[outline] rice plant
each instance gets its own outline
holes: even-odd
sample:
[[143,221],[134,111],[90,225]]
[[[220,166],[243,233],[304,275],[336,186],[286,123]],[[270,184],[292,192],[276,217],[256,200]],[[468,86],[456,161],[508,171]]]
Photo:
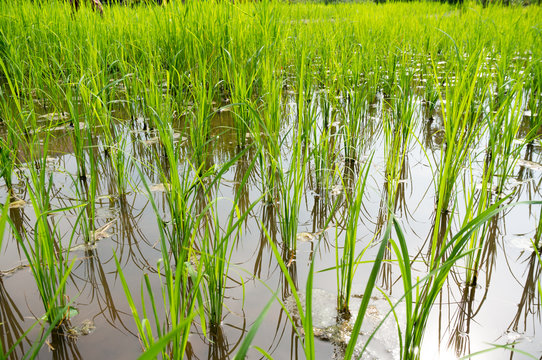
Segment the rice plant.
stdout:
[[[177,232],[172,233],[161,218],[160,212],[152,196],[149,186],[145,181],[144,185],[149,196],[149,200],[157,217],[160,246],[162,257],[157,266],[161,298],[164,309],[160,309],[155,297],[149,277],[145,275],[141,285],[141,310],[137,309],[131,290],[116,256],[114,256],[125,294],[135,321],[138,333],[142,342],[143,350],[150,357],[160,354],[165,358],[178,358],[184,355],[193,318],[204,309],[197,308],[198,300],[201,305],[201,296],[198,289],[203,275],[202,262],[194,261],[195,257],[193,246],[200,217],[193,223],[188,223],[193,227],[187,229],[189,237],[180,239],[173,237]],[[149,303],[145,302],[144,293],[148,295]],[[182,190],[178,186],[177,191]]]
[[50,215],[78,208],[78,206],[57,209],[51,208],[50,201],[53,185],[52,174],[48,173],[46,164],[47,158],[47,137],[43,150],[44,156],[37,156],[32,148],[36,145],[30,144],[31,161],[29,162],[27,183],[31,202],[36,216],[36,222],[32,232],[20,234],[14,230],[14,234],[28,261],[38,289],[45,313],[44,318],[51,323],[60,319],[68,319],[72,314],[67,305],[69,301],[66,292],[66,283],[74,263],[70,258],[70,249],[74,237],[75,229],[72,230],[68,243],[63,246],[54,218]]
[[[207,302],[207,310],[210,327],[215,331],[221,324],[226,290],[233,250],[242,232],[241,225],[245,220],[255,206],[259,203],[259,199],[249,205],[245,211],[241,212],[239,208],[239,200],[243,194],[238,192],[232,202],[232,208],[229,215],[226,219],[226,224],[223,230],[219,221],[217,200],[208,200],[209,204],[202,215],[202,221],[204,222],[201,241],[197,241],[199,260],[203,267],[204,279],[205,286],[202,291]],[[251,171],[256,164],[254,160],[246,172],[241,181],[241,189],[246,182]],[[233,162],[224,165],[222,171],[226,171]],[[211,196],[208,192],[207,196]]]
[[278,169],[279,173],[279,212],[281,236],[284,248],[292,252],[291,257],[296,248],[296,238],[298,231],[298,224],[301,202],[304,191],[307,161],[307,147],[303,145],[302,138],[302,130],[300,128],[293,137],[293,156],[290,160],[287,168],[284,160],[280,161]]
[[369,159],[363,166],[353,188],[346,190],[347,197],[346,204],[346,211],[344,243],[342,247],[342,253],[339,252],[340,245],[338,239],[340,234],[336,234],[336,248],[335,253],[337,268],[337,285],[338,291],[337,306],[338,312],[346,318],[350,318],[349,304],[352,292],[354,276],[359,262],[365,251],[365,250],[356,255],[356,244],[358,240],[358,228],[367,178],[371,162]]
[[[452,204],[456,182],[469,156],[471,148],[479,136],[482,129],[482,109],[481,102],[485,95],[486,89],[481,85],[481,93],[477,93],[478,85],[478,79],[483,53],[479,53],[475,56],[471,56],[465,69],[458,68],[455,86],[448,85],[451,79],[447,78],[446,94],[440,94],[440,101],[443,105],[441,110],[444,127],[444,141],[440,151],[440,157],[438,165],[438,176],[436,186],[436,215],[431,247],[430,262],[431,269],[435,261],[442,253],[438,251],[438,243],[444,241],[443,232],[437,229],[446,228],[443,215],[450,212]],[[474,102],[478,98],[478,105]]]

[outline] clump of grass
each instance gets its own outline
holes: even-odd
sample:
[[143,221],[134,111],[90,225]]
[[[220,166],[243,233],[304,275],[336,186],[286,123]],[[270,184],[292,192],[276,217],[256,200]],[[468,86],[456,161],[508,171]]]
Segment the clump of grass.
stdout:
[[[160,247],[162,258],[157,264],[157,272],[161,290],[163,311],[158,306],[148,275],[144,275],[144,280],[141,286],[141,311],[137,308],[131,291],[120,264],[115,256],[118,271],[122,282],[123,288],[135,321],[144,351],[150,357],[160,354],[166,358],[178,358],[184,355],[193,318],[199,315],[203,318],[203,308],[197,308],[197,302],[202,303],[199,287],[203,276],[202,261],[197,263],[193,246],[201,217],[192,218],[190,214],[180,219],[172,217],[186,214],[178,211],[178,207],[183,205],[177,202],[190,194],[186,192],[181,192],[185,183],[180,181],[176,167],[170,179],[168,192],[173,226],[169,228],[162,218],[149,186],[145,180],[144,185],[157,219]],[[144,297],[145,292],[149,298],[147,303]],[[172,140],[168,146],[172,150]],[[190,228],[182,228],[183,224]]]
[[0,141],[0,176],[4,181],[10,193],[13,191],[13,172],[15,164],[16,155],[14,150],[12,150],[17,148],[10,145],[14,143],[9,141],[2,138]]
[[[205,196],[209,197],[207,206],[202,214],[203,232],[201,241],[197,242],[199,258],[204,270],[203,282],[205,286],[202,292],[207,300],[207,310],[210,327],[214,330],[221,325],[224,300],[233,249],[241,234],[241,225],[261,199],[257,199],[242,212],[239,207],[239,202],[242,196],[242,192],[237,193],[232,203],[232,208],[226,220],[226,225],[222,231],[221,227],[217,200],[210,200],[211,193],[207,191]],[[241,153],[231,161],[223,165],[215,180],[219,183],[222,174],[243,154]],[[253,161],[245,173],[239,187],[242,189],[247,181],[251,171],[257,162]]]
[[45,312],[44,318],[51,323],[71,316],[71,312],[67,310],[68,298],[66,292],[66,283],[73,267],[74,261],[70,260],[70,252],[71,244],[74,238],[75,228],[72,232],[67,245],[63,246],[59,232],[52,214],[59,213],[77,208],[77,206],[57,209],[53,209],[50,204],[53,185],[52,174],[47,171],[47,157],[48,135],[42,147],[43,156],[37,156],[33,150],[35,144],[30,144],[30,160],[28,168],[28,174],[27,185],[31,202],[35,213],[36,223],[33,232],[20,234],[13,228],[15,236],[28,261],[38,289]]
[[[478,84],[478,79],[483,57],[483,52],[479,52],[476,56],[471,56],[463,70],[458,62],[456,73],[455,86],[451,85],[448,77],[445,96],[441,93],[440,97],[442,117],[444,128],[444,141],[441,147],[436,186],[436,215],[430,249],[430,268],[433,268],[436,259],[443,254],[439,251],[447,233],[446,217],[451,211],[453,197],[457,180],[482,129],[482,113],[483,107],[481,103],[484,97],[486,89]],[[476,91],[481,87],[481,95]]]
[[474,250],[468,247],[469,241],[475,232],[494,217],[507,208],[517,204],[503,206],[504,199],[487,208],[469,221],[465,222],[457,232],[443,247],[433,266],[425,277],[414,282],[412,276],[412,269],[407,240],[397,220],[392,218],[397,239],[389,241],[397,257],[405,292],[404,299],[406,307],[406,326],[402,331],[399,326],[399,334],[401,350],[401,357],[405,359],[419,359],[421,347],[428,321],[431,315],[431,310],[439,295],[445,283],[452,268],[462,258]]
[[298,230],[299,213],[302,199],[304,192],[307,161],[307,147],[302,144],[302,132],[298,131],[294,137],[294,142],[292,152],[292,156],[289,160],[288,168],[285,167],[284,160],[280,161],[279,166],[279,207],[279,216],[281,235],[284,248],[290,251],[292,257],[296,248],[296,238]]
[[347,103],[345,105],[346,107],[344,119],[341,128],[343,134],[344,152],[345,162],[352,164],[359,160],[359,152],[364,139],[363,135],[364,131],[363,127],[365,119],[366,113],[365,107],[367,103],[367,95],[359,89],[346,92]]
[[349,303],[352,291],[355,272],[360,260],[364,253],[366,248],[359,254],[356,254],[356,245],[358,238],[358,228],[367,179],[371,162],[371,160],[367,160],[360,172],[358,178],[355,182],[353,187],[345,190],[346,198],[347,199],[345,204],[346,210],[345,230],[344,243],[342,247],[342,254],[339,254],[340,245],[338,240],[339,236],[336,234],[335,252],[337,272],[337,286],[338,290],[337,305],[338,312],[346,318],[350,317]]

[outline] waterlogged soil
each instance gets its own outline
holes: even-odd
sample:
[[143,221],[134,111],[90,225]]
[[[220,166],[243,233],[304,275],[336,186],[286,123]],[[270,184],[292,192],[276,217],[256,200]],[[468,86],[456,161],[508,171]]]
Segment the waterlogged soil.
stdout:
[[[394,359],[399,358],[399,342],[396,318],[401,323],[405,322],[405,312],[403,303],[392,309],[393,304],[397,303],[397,299],[377,295],[371,297],[362,325],[360,335],[356,344],[355,351],[356,356],[361,355],[361,359]],[[353,295],[349,304],[350,316],[346,318],[337,312],[337,297],[335,293],[316,288],[312,291],[313,321],[314,336],[321,341],[327,341],[335,346],[335,357],[342,358],[341,349],[345,350],[351,336],[363,295]],[[295,320],[300,321],[294,296],[290,296],[285,303],[288,310]],[[305,294],[300,294],[300,301],[305,304]],[[370,336],[372,341],[367,343]]]
[[[156,217],[149,200],[150,195],[167,221],[166,185],[154,172],[142,168],[149,184],[149,194],[141,179],[141,174],[133,164],[128,166],[128,191],[119,195],[110,161],[102,152],[97,152],[97,181],[95,246],[85,246],[83,234],[75,226],[78,211],[69,210],[52,215],[65,245],[75,227],[77,231],[70,255],[75,262],[66,293],[78,313],[63,325],[64,330],[53,332],[39,352],[39,359],[135,359],[142,351],[137,331],[115,264],[114,253],[118,259],[138,307],[143,275],[149,274],[158,300],[160,291],[156,267],[161,257]],[[541,305],[536,286],[542,270],[531,245],[538,219],[539,207],[523,205],[511,208],[492,221],[491,235],[484,246],[483,259],[476,286],[467,286],[461,269],[453,270],[434,306],[421,351],[423,359],[450,359],[489,348],[491,344],[508,345],[539,357],[542,353]],[[316,354],[319,359],[341,358],[348,339],[380,239],[379,235],[385,223],[385,159],[382,125],[383,96],[367,106],[363,152],[358,165],[372,156],[359,226],[357,250],[367,249],[356,272],[351,307],[352,317],[350,321],[340,320],[336,310],[336,274],[332,269],[335,265],[336,238],[340,248],[345,235],[339,222],[325,223],[331,208],[329,200],[345,197],[341,182],[336,182],[326,190],[315,187],[314,164],[309,163],[298,228],[297,252],[289,257],[288,270],[303,297],[310,261],[315,263],[313,307]],[[282,304],[275,300],[253,342],[276,359],[304,358],[301,343],[284,310],[289,311],[295,321],[297,314],[292,305],[292,294],[272,252],[263,230],[264,224],[272,239],[280,240],[277,212],[273,205],[260,200],[242,225],[243,232],[233,251],[221,327],[213,336],[206,336],[197,320],[193,324],[186,355],[190,359],[226,359],[236,354],[242,340],[274,292]],[[428,114],[421,100],[417,98],[415,135],[418,140],[411,143],[399,187],[397,215],[407,239],[415,276],[424,277],[435,213],[434,158],[438,159],[441,142],[439,108]],[[12,358],[22,358],[42,331],[36,326],[19,344],[13,345],[43,314],[43,306],[23,252],[14,237],[6,234],[0,258],[0,338],[5,349],[15,346]],[[399,342],[395,316],[404,328],[404,306],[398,306],[396,315],[388,315],[390,307],[387,299],[393,303],[401,298],[403,291],[398,267],[391,260],[383,265],[377,281],[380,291],[373,292],[357,348],[359,352],[375,328],[382,324],[363,357],[369,359],[399,359]],[[77,180],[70,126],[58,126],[50,140],[46,171],[53,179],[52,208],[61,208],[79,204],[73,182]],[[513,193],[511,201],[539,200],[542,175],[542,149],[536,143],[524,147],[506,185],[505,193]],[[229,214],[235,193],[243,192],[245,210],[262,193],[260,167],[253,168],[246,187],[239,190],[239,182],[256,153],[249,149],[225,174],[213,197],[218,198],[219,214]],[[126,151],[143,164],[155,161],[151,151],[160,151],[157,134],[148,127],[149,120],[142,117],[131,120],[120,103],[115,112],[117,131],[127,139]],[[32,231],[36,221],[24,177],[28,165],[20,153],[20,163],[13,178],[15,200],[9,210],[10,219],[19,232]],[[223,164],[239,153],[231,112],[220,112],[212,121],[213,146],[212,163]],[[506,350],[497,350],[478,356],[482,359],[521,359],[524,355]],[[287,134],[294,118],[295,100],[287,97],[282,134]],[[453,230],[460,226],[463,196],[460,188],[457,208],[449,217]],[[176,139],[186,153],[190,145],[181,133],[182,120],[178,122]],[[475,182],[483,164],[481,155],[472,164]],[[338,153],[335,160],[342,169],[352,165]],[[41,119],[44,123],[64,115],[43,113]],[[104,138],[97,128],[92,141],[99,147]],[[0,187],[0,202],[5,202],[8,192],[3,182]],[[473,153],[483,153],[485,141],[482,137]],[[282,154],[286,163],[291,156],[287,141]],[[248,358],[261,358],[261,354],[251,348]],[[462,176],[466,184],[471,181],[469,176]],[[388,251],[385,259],[393,259]]]

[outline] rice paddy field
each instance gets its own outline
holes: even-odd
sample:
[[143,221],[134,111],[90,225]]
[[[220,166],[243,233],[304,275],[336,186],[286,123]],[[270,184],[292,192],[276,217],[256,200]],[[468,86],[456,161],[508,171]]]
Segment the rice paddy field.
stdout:
[[76,12],[67,1],[0,1],[0,359],[304,359],[539,359],[542,355],[542,257],[542,12],[539,5],[507,6],[466,2],[458,6],[432,2],[384,3],[318,3],[170,1],[161,5],[104,5],[103,16],[86,3]]

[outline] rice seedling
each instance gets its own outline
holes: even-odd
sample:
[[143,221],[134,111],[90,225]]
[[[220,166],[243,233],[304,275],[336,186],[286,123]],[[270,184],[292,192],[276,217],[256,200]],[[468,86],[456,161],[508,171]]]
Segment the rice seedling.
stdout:
[[447,85],[445,97],[441,92],[440,99],[442,106],[442,118],[444,125],[444,135],[445,139],[441,148],[438,169],[438,176],[436,184],[436,215],[430,250],[430,267],[432,268],[436,258],[442,255],[439,251],[439,243],[445,240],[444,236],[447,232],[445,218],[446,214],[452,212],[450,207],[453,199],[453,193],[456,182],[469,156],[471,148],[478,137],[482,128],[481,113],[483,108],[480,104],[476,106],[474,102],[477,97],[483,99],[484,95],[484,88],[482,94],[476,94],[478,79],[483,53],[470,57],[465,69],[457,69],[462,72],[456,75],[456,86]]
[[[465,207],[469,216],[475,216],[480,214],[488,208],[495,199],[504,197],[505,186],[513,170],[513,165],[519,156],[524,144],[516,145],[521,121],[522,103],[520,99],[521,85],[516,84],[507,97],[500,100],[503,105],[496,111],[490,114],[487,122],[488,136],[488,145],[485,159],[481,184],[476,184],[471,175],[471,190],[465,192],[469,200]],[[483,250],[484,242],[489,230],[488,224],[484,224],[480,230],[474,233],[468,246],[474,251],[467,256],[467,268],[466,283],[475,286],[477,282],[477,276]],[[480,193],[476,199],[473,193],[479,188]],[[502,109],[506,109],[506,113],[502,113]]]
[[396,199],[400,183],[406,180],[401,178],[409,149],[416,125],[414,97],[410,89],[411,76],[404,74],[401,79],[402,86],[398,87],[398,91],[397,98],[393,100],[391,114],[385,111],[383,115],[384,141],[384,151],[387,156],[385,177],[387,187],[386,191],[387,197],[387,212],[394,212],[397,204]]
[[44,156],[37,159],[31,150],[31,164],[28,168],[28,178],[29,195],[36,217],[36,223],[32,233],[21,234],[13,232],[28,261],[38,289],[45,312],[44,318],[51,323],[72,316],[72,312],[67,310],[68,298],[66,294],[66,283],[74,263],[69,257],[75,229],[72,232],[67,245],[63,246],[60,235],[51,214],[60,213],[78,207],[55,209],[51,208],[50,201],[53,184],[52,176],[47,174],[47,139],[43,149]]
[[4,181],[6,185],[10,192],[12,191],[13,183],[12,179],[13,177],[13,172],[15,164],[15,156],[13,149],[17,148],[10,145],[14,143],[0,138],[0,176]]
[[[218,208],[216,200],[208,200],[209,204],[203,215],[205,221],[202,239],[198,242],[199,252],[199,262],[201,262],[204,270],[204,280],[205,286],[203,293],[208,302],[207,309],[210,327],[215,330],[221,323],[224,304],[224,299],[229,272],[230,265],[234,247],[241,234],[241,230],[240,226],[251,212],[254,207],[259,203],[260,198],[254,202],[242,213],[239,208],[239,200],[243,194],[239,191],[232,203],[232,209],[226,221],[226,225],[222,231],[218,215]],[[241,181],[241,189],[247,181],[251,171],[254,167],[256,163],[254,160]],[[228,169],[232,163],[227,163],[222,170]]]
[[426,277],[414,283],[412,277],[411,262],[406,238],[396,219],[392,219],[398,240],[389,242],[396,253],[402,276],[405,293],[404,297],[406,308],[406,326],[403,331],[399,333],[401,344],[401,357],[405,359],[420,359],[420,349],[423,339],[426,326],[431,312],[431,308],[435,302],[445,282],[452,267],[458,260],[466,255],[465,249],[472,233],[499,212],[501,203],[496,203],[464,226],[451,240],[444,245],[439,256]]
[[201,63],[197,71],[190,74],[190,82],[191,96],[195,106],[187,123],[188,127],[187,131],[192,148],[192,163],[196,165],[198,172],[204,172],[206,168],[211,147],[210,130],[210,121],[213,115],[212,107],[212,103],[215,96],[217,84],[207,83],[211,80],[209,75],[214,62],[208,59],[201,54]]
[[365,114],[365,107],[367,99],[366,94],[362,91],[351,91],[346,94],[347,98],[345,120],[342,126],[345,162],[355,163],[358,159],[359,154],[358,153],[363,141],[363,126]]
[[[313,309],[312,304],[314,273],[314,257],[309,265],[309,271],[305,291],[302,297],[276,245],[269,239],[269,235],[264,227],[267,236],[276,259],[285,277],[295,303],[296,314],[295,315],[301,324],[301,329],[297,330],[297,324],[293,314],[287,313],[288,318],[292,324],[298,337],[303,338],[303,350],[306,358],[316,358],[315,347],[314,343],[315,337],[313,326],[313,320],[314,312],[318,309]],[[388,244],[392,227],[392,223],[390,220],[378,249],[378,253],[374,261],[367,284],[365,288],[359,310],[355,317],[354,325],[344,353],[344,359],[359,358],[363,353],[363,349],[361,353],[356,352],[357,343],[372,293],[375,288],[375,282],[383,260],[385,250]],[[326,225],[328,225],[333,216],[329,216]],[[318,237],[317,250],[321,240],[321,236]],[[284,309],[285,304],[281,304]],[[304,303],[301,301],[304,297]]]
[[[144,275],[144,281],[141,286],[141,311],[137,309],[133,296],[116,255],[115,260],[124,291],[130,307],[144,351],[151,356],[161,355],[165,358],[178,358],[183,356],[186,348],[192,319],[197,316],[200,311],[196,306],[201,299],[198,288],[203,276],[202,263],[193,264],[194,254],[193,245],[195,241],[196,231],[201,217],[197,217],[194,222],[188,222],[189,227],[184,234],[178,228],[185,224],[179,219],[175,219],[174,231],[170,230],[162,219],[148,184],[144,182],[145,189],[149,195],[149,199],[157,218],[162,257],[157,266],[157,271],[159,275],[161,300],[163,305],[163,314],[161,313],[148,275]],[[171,177],[171,190],[175,185],[177,193],[183,190],[176,168]],[[170,201],[178,201],[188,194],[179,193],[179,197],[175,197]],[[176,211],[176,206],[181,204],[170,203],[170,210]],[[146,305],[144,294],[147,294],[150,304]],[[152,315],[147,315],[147,308],[152,311]],[[181,213],[172,213],[171,216],[177,216]],[[189,235],[179,239],[179,235]]]
[[337,268],[337,286],[338,290],[337,305],[338,312],[346,318],[350,318],[349,302],[351,297],[353,285],[354,275],[359,262],[365,251],[365,250],[356,255],[356,243],[358,240],[358,227],[364,193],[371,161],[369,159],[364,165],[352,189],[346,189],[346,213],[344,243],[342,247],[342,254],[339,254],[340,250],[339,237],[337,232],[336,235],[335,253]]
[[[256,65],[259,60],[260,51],[251,55],[244,63],[243,59],[234,59],[231,53],[224,49],[222,59],[226,81],[229,86],[230,99],[233,104],[242,103],[246,101],[250,101],[253,97],[254,87],[255,82],[258,76],[258,69]],[[236,133],[238,147],[244,148],[246,144],[247,134],[252,126],[251,121],[250,110],[245,106],[239,106],[234,109],[234,126]]]
[[[51,332],[63,318],[55,318],[51,323],[48,329],[42,335],[39,341],[36,341],[33,345],[31,349],[21,356],[22,359],[30,359],[35,357],[37,353],[43,345]],[[41,320],[37,320],[26,332],[22,333],[10,348],[3,349],[3,339],[0,343],[0,356],[6,359],[16,354],[16,350],[19,345],[26,337],[33,328],[41,324]],[[2,245],[4,238],[4,233],[6,229],[6,225],[9,225],[9,208],[10,202],[8,198],[2,208],[2,212],[0,215],[0,252],[2,249]],[[0,323],[0,327],[7,327],[6,323]],[[58,312],[63,315],[67,312],[67,307],[64,311]],[[0,285],[3,285],[3,281],[0,277]]]
[[290,257],[294,256],[296,245],[296,238],[298,231],[299,212],[304,189],[307,163],[306,159],[307,155],[307,147],[303,145],[301,129],[294,136],[294,142],[292,152],[292,158],[290,159],[288,168],[285,168],[284,160],[280,160],[278,169],[279,173],[279,213],[281,235],[284,248],[290,251]]
[[[187,345],[189,332],[192,320],[197,314],[195,307],[197,292],[189,289],[182,283],[187,280],[185,264],[174,269],[158,264],[158,269],[164,272],[164,278],[161,289],[164,306],[164,313],[167,319],[164,323],[160,323],[159,308],[156,302],[148,275],[145,275],[141,288],[142,311],[138,311],[120,265],[115,257],[120,278],[134,318],[142,345],[144,353],[143,357],[154,358],[159,354],[165,358],[183,358]],[[196,287],[201,279],[201,269],[192,272],[194,284]],[[150,305],[146,305],[144,297],[145,291],[149,297]],[[154,320],[147,315],[147,306],[152,313]],[[151,326],[155,326],[154,330],[155,335]]]

